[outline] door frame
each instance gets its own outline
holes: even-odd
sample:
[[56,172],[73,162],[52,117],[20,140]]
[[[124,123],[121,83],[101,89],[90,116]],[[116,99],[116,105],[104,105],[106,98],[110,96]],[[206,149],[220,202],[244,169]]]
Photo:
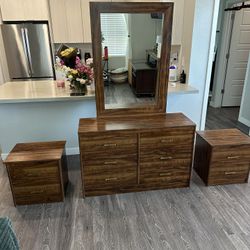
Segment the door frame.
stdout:
[[[218,60],[216,65],[214,81],[216,84],[214,87],[212,95],[212,99],[209,105],[215,108],[218,108],[222,106],[223,95],[222,90],[224,89],[226,77],[228,62],[228,60],[227,55],[230,48],[233,24],[234,20],[232,18],[232,12],[226,12],[223,17],[222,32],[222,34],[220,42],[218,49]],[[232,7],[232,5],[239,3],[246,2],[243,0],[231,0],[224,6],[227,8]]]
[[211,35],[209,48],[209,52],[207,65],[206,76],[205,87],[204,87],[202,107],[201,118],[199,126],[198,126],[200,130],[204,130],[205,128],[207,112],[208,104],[209,92],[211,79],[213,63],[214,55],[214,50],[216,42],[216,35],[218,19],[220,3],[224,0],[215,0],[214,3],[213,16],[213,20],[211,26]]

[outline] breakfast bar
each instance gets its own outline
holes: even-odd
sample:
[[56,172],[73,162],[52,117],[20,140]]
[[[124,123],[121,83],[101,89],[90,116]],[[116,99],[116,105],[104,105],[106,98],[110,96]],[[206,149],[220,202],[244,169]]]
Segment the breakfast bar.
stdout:
[[[41,80],[39,81],[20,81],[8,82],[0,86],[0,114],[1,118],[0,127],[0,150],[2,158],[6,158],[7,155],[16,143],[25,142],[60,140],[66,140],[66,154],[79,154],[77,133],[79,118],[91,118],[96,117],[96,108],[94,86],[87,86],[87,93],[83,96],[70,96],[70,89],[67,83],[64,88],[58,87],[56,81],[50,80]],[[183,112],[183,109],[176,107],[177,99],[184,101],[191,98],[198,93],[198,90],[188,84],[183,84],[177,83],[173,84],[169,83],[169,97],[168,102],[174,102],[168,105],[169,112]],[[173,106],[174,110],[169,109]]]

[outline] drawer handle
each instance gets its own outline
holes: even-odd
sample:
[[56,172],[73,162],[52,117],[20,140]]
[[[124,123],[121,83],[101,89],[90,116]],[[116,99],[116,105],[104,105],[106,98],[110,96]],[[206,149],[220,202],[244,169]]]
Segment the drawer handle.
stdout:
[[29,177],[33,177],[35,175],[31,173],[30,173],[26,175]]
[[171,173],[160,173],[160,175],[161,177],[168,176],[168,177],[171,176]]
[[227,159],[236,159],[240,158],[240,156],[228,156]]
[[118,145],[114,143],[108,143],[110,144],[105,144],[102,146],[107,147],[116,147]]
[[225,172],[225,175],[233,175],[237,174],[237,172]]
[[160,160],[170,160],[174,158],[170,156],[169,156],[165,157],[160,157]]
[[30,194],[40,194],[44,192],[44,190],[39,190],[41,191],[31,191]]
[[114,178],[116,177],[112,178],[106,178],[105,181],[108,182],[117,180],[119,178]]
[[116,165],[117,163],[117,161],[108,161],[104,162],[104,165]]
[[174,139],[162,139],[161,142],[164,143],[170,143],[174,141]]

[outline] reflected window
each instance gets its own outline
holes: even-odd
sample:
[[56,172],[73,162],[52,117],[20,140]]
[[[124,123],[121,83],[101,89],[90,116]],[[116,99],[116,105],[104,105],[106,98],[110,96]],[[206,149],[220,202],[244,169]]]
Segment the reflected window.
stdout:
[[101,16],[101,27],[102,33],[103,47],[107,46],[108,47],[109,55],[114,56],[123,56],[127,54],[128,38],[128,27],[126,14],[119,14],[121,13],[114,14],[102,13]]

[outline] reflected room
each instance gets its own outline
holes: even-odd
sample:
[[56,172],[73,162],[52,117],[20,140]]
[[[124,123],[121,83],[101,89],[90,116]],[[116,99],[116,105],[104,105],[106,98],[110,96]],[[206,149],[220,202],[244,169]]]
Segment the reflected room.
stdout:
[[103,56],[102,58],[103,78],[104,89],[105,109],[124,108],[147,105],[155,105],[156,102],[155,97],[157,89],[159,60],[161,55],[162,29],[163,17],[163,13],[147,13],[143,14],[127,13],[101,13],[101,36]]

